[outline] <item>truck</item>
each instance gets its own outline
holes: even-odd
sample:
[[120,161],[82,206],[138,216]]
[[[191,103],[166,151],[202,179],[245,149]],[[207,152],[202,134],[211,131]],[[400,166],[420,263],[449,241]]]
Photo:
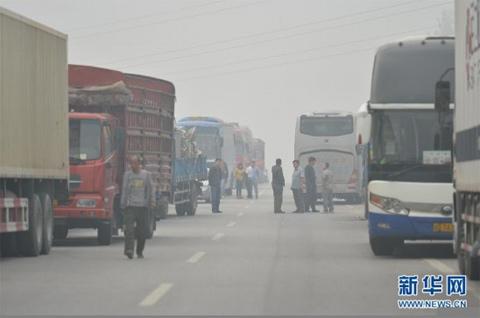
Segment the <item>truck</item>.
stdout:
[[179,128],[175,128],[175,140],[173,152],[174,155],[171,191],[161,193],[160,202],[160,213],[159,218],[165,218],[168,213],[168,203],[174,204],[177,216],[191,215],[195,215],[199,197],[202,193],[202,187],[203,183],[208,177],[208,173],[206,157],[202,155],[194,140],[193,132],[184,130]]
[[[453,166],[453,177],[455,190],[454,199],[454,249],[457,255],[459,269],[462,274],[466,274],[472,280],[480,280],[480,71],[480,0],[463,0],[455,2],[456,39],[455,50],[455,81],[456,85],[455,100]],[[436,93],[440,97],[446,94]],[[437,85],[438,89],[444,85]]]
[[453,226],[452,222],[453,202],[452,166],[451,157],[453,126],[453,104],[449,103],[441,112],[435,108],[435,85],[440,79],[450,84],[449,93],[453,97],[455,81],[452,70],[454,66],[454,37],[438,37],[419,37],[390,42],[378,48],[375,56],[371,87],[370,98],[366,106],[368,113],[367,120],[372,126],[364,130],[370,133],[370,140],[357,140],[361,142],[368,142],[368,166],[367,170],[368,192],[365,208],[368,219],[369,242],[374,255],[390,255],[407,240],[453,240]]
[[54,238],[65,239],[72,228],[97,228],[97,240],[100,245],[110,245],[113,235],[117,233],[123,222],[120,204],[122,178],[128,166],[128,158],[134,155],[138,157],[144,169],[151,173],[153,186],[152,196],[156,199],[149,213],[149,237],[155,229],[157,216],[162,214],[160,200],[171,193],[172,185],[172,169],[173,159],[175,86],[168,81],[136,74],[126,74],[113,70],[90,66],[70,65],[68,69],[69,87],[69,123],[70,193],[68,199],[59,202],[54,212],[55,217]]
[[56,201],[67,197],[69,177],[68,134],[67,35],[0,7],[0,163],[0,242],[2,255],[14,255],[35,256],[49,253],[52,245],[53,227],[53,207]]

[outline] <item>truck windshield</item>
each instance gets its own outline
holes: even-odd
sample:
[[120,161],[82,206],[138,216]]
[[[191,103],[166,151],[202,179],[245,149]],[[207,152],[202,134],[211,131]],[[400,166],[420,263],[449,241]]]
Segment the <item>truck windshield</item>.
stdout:
[[345,135],[353,133],[353,120],[352,116],[338,117],[315,117],[301,116],[300,131],[303,134],[313,136],[338,136]]
[[370,158],[373,174],[376,170],[384,172],[382,179],[400,180],[404,181],[451,182],[451,154],[453,125],[451,111],[441,116],[434,110],[384,110],[372,112],[372,136]]
[[71,159],[82,160],[90,160],[99,159],[101,152],[101,128],[99,120],[89,119],[71,119],[69,122],[69,150]]
[[[448,41],[444,43],[437,41],[428,42],[425,44],[408,44],[391,46],[378,51],[375,58],[374,69],[372,78],[371,103],[434,103],[435,85],[445,71],[454,67],[454,48],[453,41]],[[452,100],[454,100],[454,72],[450,71],[445,74],[444,80],[450,82]]]

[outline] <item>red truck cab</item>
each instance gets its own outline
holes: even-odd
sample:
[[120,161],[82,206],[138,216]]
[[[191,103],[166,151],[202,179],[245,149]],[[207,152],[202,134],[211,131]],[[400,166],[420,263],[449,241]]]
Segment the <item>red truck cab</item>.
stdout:
[[69,137],[70,176],[70,195],[68,201],[60,202],[55,209],[55,220],[54,237],[58,239],[65,239],[70,228],[98,228],[97,236],[99,244],[106,245],[111,243],[112,231],[116,227],[114,215],[114,205],[115,199],[119,192],[118,175],[118,155],[116,149],[114,136],[117,125],[117,119],[111,115],[102,113],[81,113],[71,112],[69,116]]

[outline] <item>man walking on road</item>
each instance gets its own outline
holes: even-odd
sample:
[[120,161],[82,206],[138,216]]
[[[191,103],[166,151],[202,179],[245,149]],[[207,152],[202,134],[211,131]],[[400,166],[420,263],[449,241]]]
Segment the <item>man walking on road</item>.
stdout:
[[221,184],[223,175],[222,168],[222,159],[216,159],[214,165],[209,169],[208,178],[210,188],[211,192],[211,204],[213,213],[222,213],[219,209],[220,202],[221,198]]
[[141,169],[139,158],[136,155],[130,158],[131,170],[125,172],[123,179],[121,202],[121,207],[124,211],[125,237],[124,253],[129,259],[133,259],[135,239],[137,240],[136,251],[138,258],[143,258],[143,251],[145,246],[147,229],[149,217],[148,215],[152,197],[152,186],[150,173],[145,170]]
[[316,175],[314,167],[317,160],[313,157],[308,158],[308,164],[305,168],[305,178],[306,188],[305,209],[307,212],[311,210],[313,212],[320,212],[316,208],[317,192]]
[[334,209],[333,202],[333,174],[329,167],[330,166],[328,162],[325,165],[322,175],[322,188],[323,192],[322,192],[324,211],[326,213],[333,213]]
[[250,186],[248,190],[248,198],[253,198],[253,191],[255,194],[255,198],[258,199],[258,183],[259,171],[255,164],[255,161],[252,161],[250,165],[246,170],[248,181],[248,183]]
[[295,160],[291,163],[293,163],[294,170],[292,175],[292,179],[291,188],[293,194],[294,200],[296,206],[296,210],[292,213],[303,213],[305,209],[304,206],[303,190],[304,184],[304,174],[303,170],[300,166],[299,160]]
[[274,198],[274,213],[286,213],[281,210],[282,203],[283,199],[283,189],[285,185],[285,181],[281,165],[282,163],[281,159],[276,159],[276,164],[272,168],[272,186]]

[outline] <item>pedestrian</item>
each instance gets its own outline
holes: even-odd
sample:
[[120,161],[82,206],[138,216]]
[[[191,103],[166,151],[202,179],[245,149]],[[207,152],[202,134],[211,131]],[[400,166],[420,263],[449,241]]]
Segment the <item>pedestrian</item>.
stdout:
[[131,170],[125,172],[123,179],[121,199],[120,205],[124,213],[125,236],[124,253],[129,259],[133,259],[135,240],[136,238],[136,253],[138,258],[144,258],[143,253],[146,241],[149,216],[149,210],[152,206],[152,185],[150,173],[140,167],[140,159],[136,156],[132,156],[129,161]]
[[246,169],[247,178],[249,186],[250,184],[249,191],[249,198],[253,198],[253,191],[255,194],[255,198],[258,199],[258,181],[260,173],[255,161],[251,161],[251,162],[250,166]]
[[311,209],[312,212],[320,212],[316,209],[317,193],[316,175],[315,168],[316,161],[315,157],[311,157],[308,159],[308,163],[305,169],[305,182],[306,188],[305,205],[305,209],[308,213]]
[[334,177],[332,172],[329,168],[330,166],[328,162],[324,164],[324,168],[322,174],[322,192],[324,211],[326,213],[333,213],[334,211],[333,198],[333,177]]
[[272,168],[272,186],[274,198],[274,213],[286,213],[281,210],[283,198],[283,189],[285,185],[285,181],[283,173],[283,170],[281,166],[282,162],[281,159],[276,159],[276,164]]
[[299,160],[293,160],[293,164],[294,170],[292,176],[291,189],[293,194],[296,210],[292,213],[303,213],[305,209],[304,204],[305,201],[303,196],[304,180],[304,172],[300,165]]
[[239,163],[236,168],[234,172],[234,174],[236,185],[236,195],[237,199],[241,199],[242,197],[242,191],[243,185],[245,181],[245,170],[242,163]]
[[222,160],[217,158],[213,166],[209,169],[208,178],[210,188],[211,192],[211,201],[212,213],[223,213],[219,209],[220,202],[221,198],[221,183],[223,174],[222,171]]

